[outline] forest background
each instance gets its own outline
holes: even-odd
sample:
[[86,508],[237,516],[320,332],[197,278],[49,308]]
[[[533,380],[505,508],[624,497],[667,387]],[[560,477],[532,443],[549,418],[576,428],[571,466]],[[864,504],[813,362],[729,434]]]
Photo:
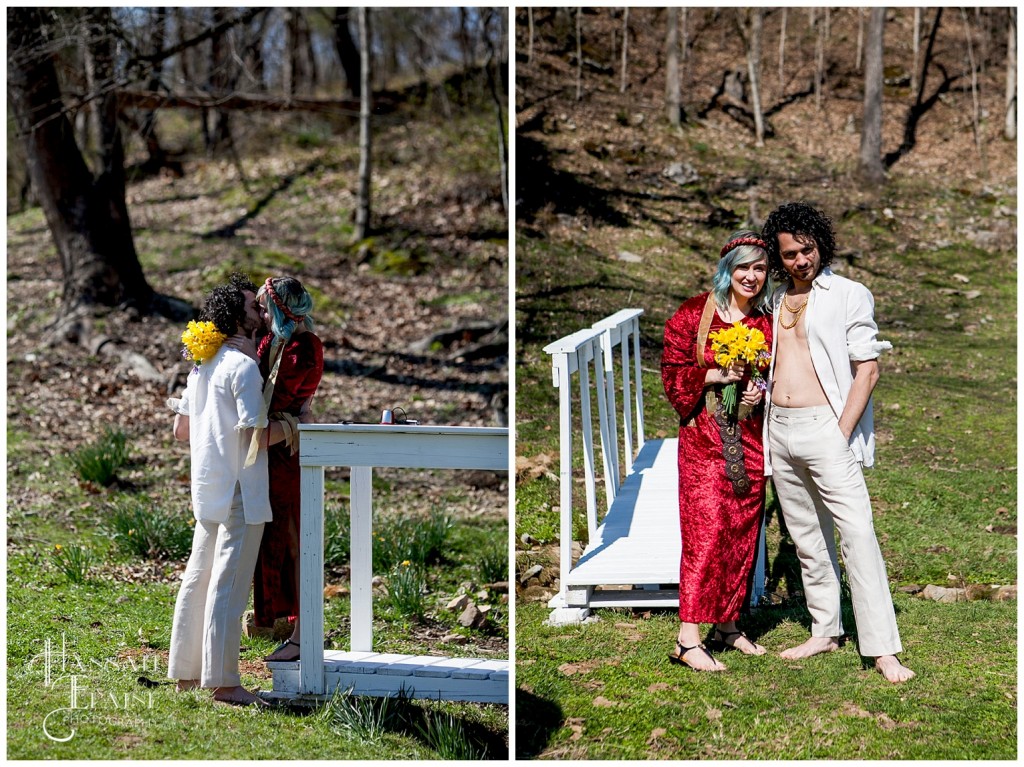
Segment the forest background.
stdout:
[[[516,565],[517,755],[523,758],[612,759],[1014,759],[1017,747],[1016,516],[1017,290],[1016,10],[1003,8],[689,8],[533,8],[516,10]],[[548,600],[558,591],[558,399],[544,345],[626,307],[640,307],[647,437],[673,437],[679,421],[664,398],[658,369],[664,323],[684,299],[707,289],[722,244],[735,228],[759,225],[775,205],[792,200],[809,201],[834,219],[839,237],[835,271],[867,285],[874,294],[881,337],[892,342],[873,401],[878,444],[876,469],[867,473],[876,529],[887,564],[908,664],[919,676],[904,686],[889,685],[859,659],[852,641],[837,653],[796,663],[781,661],[777,651],[803,640],[809,627],[797,565],[774,502],[769,500],[769,599],[744,625],[770,652],[763,657],[721,656],[729,672],[708,677],[667,663],[679,620],[673,611],[598,610],[598,622],[581,626],[547,626]],[[586,545],[583,501],[573,511],[576,540]]]
[[[505,426],[508,400],[507,10],[502,8],[151,8],[8,9],[7,408],[7,741],[9,758],[499,758],[507,755],[507,707],[419,701],[397,709],[342,698],[314,712],[215,709],[207,695],[139,687],[139,670],[158,681],[165,675],[173,603],[191,541],[188,448],[173,442],[165,399],[181,391],[190,366],[180,357],[180,334],[208,291],[238,269],[258,282],[283,273],[300,279],[313,296],[316,331],[325,346],[325,374],[313,406],[319,422],[378,422],[383,409],[401,409],[422,424]],[[506,474],[384,471],[375,472],[375,650],[508,658],[508,482]],[[327,647],[348,649],[348,470],[327,471]],[[49,684],[41,658],[48,643],[74,661],[93,706],[68,714],[68,678]],[[276,646],[273,637],[243,637],[243,684],[268,690],[269,673],[260,659]],[[469,621],[449,604],[458,598],[474,610]]]

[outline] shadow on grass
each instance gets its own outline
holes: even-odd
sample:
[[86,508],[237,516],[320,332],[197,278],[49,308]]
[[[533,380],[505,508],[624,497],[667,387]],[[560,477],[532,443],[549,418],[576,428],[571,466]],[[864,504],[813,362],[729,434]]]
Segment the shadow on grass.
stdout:
[[[482,723],[463,716],[445,714],[438,710],[425,708],[416,701],[401,696],[389,698],[369,696],[342,695],[336,698],[317,705],[283,702],[276,704],[275,709],[287,715],[323,721],[335,731],[346,734],[354,739],[371,740],[390,734],[414,738],[426,747],[436,751],[441,759],[509,760],[507,732],[490,729]],[[456,753],[445,753],[454,746]],[[446,720],[447,724],[431,726]],[[478,704],[484,706],[499,704]]]
[[564,717],[562,710],[558,704],[521,689],[515,689],[516,717],[515,723],[516,733],[516,759],[528,759],[537,757],[546,749],[552,735],[561,728]]

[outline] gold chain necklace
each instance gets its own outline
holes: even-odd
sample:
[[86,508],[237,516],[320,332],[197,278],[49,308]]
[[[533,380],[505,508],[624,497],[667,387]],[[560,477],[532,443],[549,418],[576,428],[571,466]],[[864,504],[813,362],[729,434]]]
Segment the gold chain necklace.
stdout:
[[795,309],[790,306],[788,302],[788,294],[784,294],[783,301],[783,307],[791,313],[792,317],[791,323],[787,325],[783,318],[780,316],[779,321],[781,326],[785,329],[793,329],[799,323],[800,317],[808,305],[809,300],[809,296],[802,305]]

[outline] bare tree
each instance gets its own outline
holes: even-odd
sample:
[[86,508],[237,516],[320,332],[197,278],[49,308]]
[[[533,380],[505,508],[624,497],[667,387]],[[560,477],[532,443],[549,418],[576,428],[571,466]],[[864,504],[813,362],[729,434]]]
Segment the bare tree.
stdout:
[[[820,109],[822,105],[824,78],[824,50],[825,24],[818,23],[816,19],[811,22],[816,31],[815,54],[815,106]],[[812,8],[812,19],[814,18]]]
[[788,8],[782,7],[781,12],[779,43],[778,68],[778,74],[779,92],[784,94],[785,88],[785,53],[787,30],[787,26]]
[[966,38],[966,60],[969,67],[971,76],[972,110],[972,125],[976,148],[981,165],[982,176],[987,176],[987,164],[981,139],[980,120],[980,108],[978,92],[978,67],[975,60],[971,26],[965,8],[960,8],[961,16],[964,23]]
[[624,93],[626,89],[627,83],[628,43],[628,36],[629,8],[625,7],[623,14],[623,39],[621,63],[621,77],[620,92]]
[[358,11],[358,19],[361,61],[360,65],[361,79],[360,137],[359,141],[360,149],[358,197],[356,216],[355,237],[357,241],[365,239],[369,232],[370,226],[371,198],[372,152],[371,129],[372,92],[371,83],[371,35],[370,12],[367,7],[360,7]]
[[859,73],[862,69],[862,61],[864,37],[864,8],[857,8],[858,20],[858,30],[856,56],[856,69]]
[[[492,63],[494,68],[502,67],[504,63],[498,50],[505,50],[504,37],[504,17],[501,9],[487,9],[484,18],[484,38],[487,42],[488,50],[488,58],[485,67],[497,119],[498,146],[503,210],[508,212],[508,150],[506,137],[507,125],[498,86],[501,77],[496,77],[492,69]],[[496,20],[499,28],[496,42],[488,27]]]
[[[19,135],[24,143],[31,180],[63,264],[64,290],[57,329],[60,338],[88,343],[86,322],[96,307],[124,304],[149,312],[154,296],[138,261],[124,195],[123,147],[116,120],[116,96],[111,90],[98,101],[102,140],[100,169],[96,176],[90,171],[75,140],[60,88],[54,52],[62,44],[51,13],[41,8],[9,8],[8,13],[8,92]],[[84,32],[93,47],[97,81],[113,80],[110,8],[96,8],[86,12]]]
[[678,127],[681,123],[681,100],[679,58],[679,37],[678,8],[673,6],[667,8],[666,31],[666,106],[668,120],[673,127]]
[[1017,54],[1016,36],[1017,10],[1014,6],[1007,9],[1008,19],[1006,70],[1006,111],[1004,131],[1004,137],[1008,140],[1015,140],[1017,127],[1016,112],[1017,99],[1016,86]]
[[528,64],[532,63],[534,43],[534,18],[532,6],[527,7],[528,23],[528,45],[527,62]]
[[921,17],[921,8],[915,6],[913,16],[912,48],[913,56],[911,71],[911,92],[916,92],[918,83],[920,64],[920,39]]
[[752,108],[755,127],[755,146],[760,147],[764,146],[764,124],[761,103],[761,91],[760,82],[763,12],[760,7],[737,11],[742,15],[738,18],[745,43],[748,73],[750,84]]
[[865,182],[873,184],[883,183],[885,179],[885,172],[881,159],[881,139],[883,80],[883,40],[886,8],[871,8],[868,24],[865,51],[864,94],[863,121],[860,148],[859,173]]
[[576,101],[582,100],[582,45],[581,41],[582,35],[582,8],[576,7],[576,49],[577,65],[576,88]]
[[332,26],[334,30],[334,42],[349,93],[355,98],[360,98],[361,93],[360,52],[358,46],[352,36],[350,29],[350,7],[337,7],[332,20]]

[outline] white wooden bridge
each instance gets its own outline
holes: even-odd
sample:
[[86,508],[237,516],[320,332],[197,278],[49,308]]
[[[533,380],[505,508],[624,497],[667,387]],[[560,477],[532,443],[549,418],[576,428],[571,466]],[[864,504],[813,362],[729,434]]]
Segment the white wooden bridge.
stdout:
[[[261,693],[268,700],[321,700],[340,689],[363,695],[394,696],[403,691],[408,697],[509,703],[509,661],[435,656],[416,656],[374,652],[372,632],[372,467],[509,470],[508,428],[491,428],[356,424],[300,424],[301,518],[300,563],[300,595],[301,661],[267,663],[273,674],[273,691]],[[324,526],[323,521],[324,471],[327,466],[351,466],[351,635],[349,651],[322,651],[324,635]]]
[[[644,411],[638,326],[643,309],[624,309],[585,329],[559,339],[543,349],[552,357],[553,383],[559,392],[560,490],[560,591],[550,602],[552,623],[582,622],[595,607],[677,607],[681,544],[678,503],[677,438],[646,440],[644,434]],[[573,526],[573,463],[578,451],[582,459],[586,516],[585,548],[578,561],[572,562],[572,543],[583,536]],[[762,524],[751,602],[757,605],[764,591],[765,555],[764,528]],[[603,515],[598,508],[598,473],[593,414],[595,401],[597,406],[597,436],[605,501]],[[575,451],[573,401],[578,403],[581,450]]]

